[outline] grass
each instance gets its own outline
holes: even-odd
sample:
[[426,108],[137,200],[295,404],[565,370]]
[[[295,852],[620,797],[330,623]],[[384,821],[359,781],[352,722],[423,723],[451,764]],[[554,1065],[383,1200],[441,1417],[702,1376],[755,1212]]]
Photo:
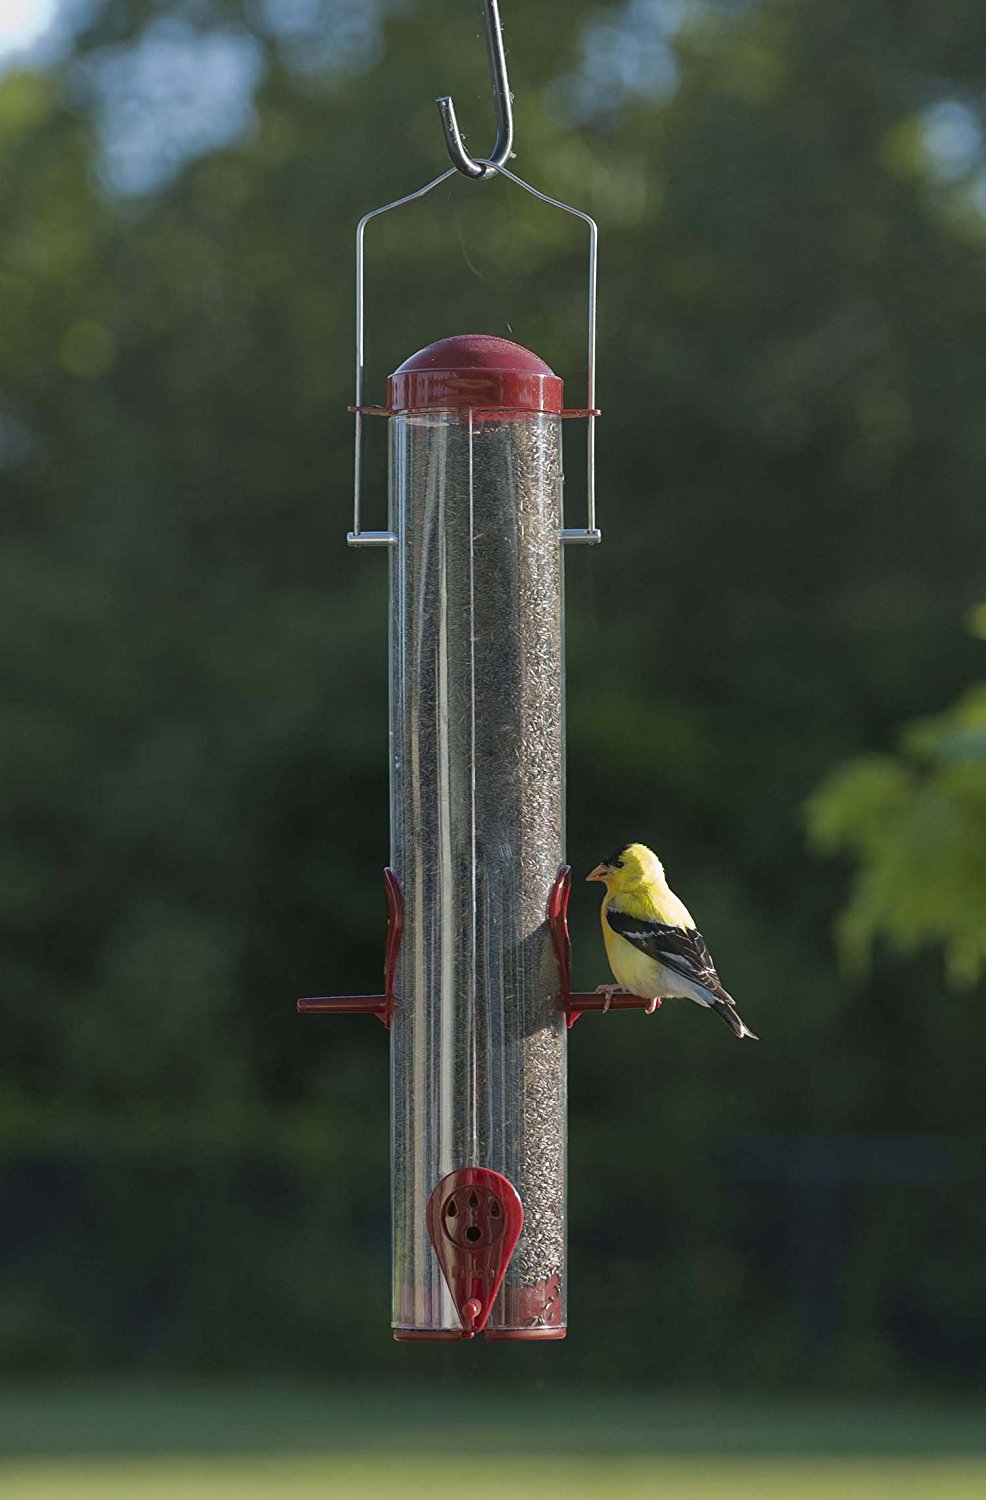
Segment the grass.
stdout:
[[453,1386],[423,1394],[416,1388],[383,1392],[241,1387],[81,1388],[0,1393],[0,1495],[5,1500],[300,1500],[544,1500],[652,1500],[974,1500],[986,1495],[986,1422],[978,1407],[773,1403],[561,1392],[546,1383],[525,1399],[464,1393]]
[[650,1458],[578,1464],[537,1459],[492,1462],[488,1455],[475,1461],[475,1473],[450,1472],[447,1460],[416,1458],[412,1464],[391,1458],[230,1461],[225,1460],[113,1462],[15,1467],[2,1472],[4,1500],[203,1500],[392,1500],[451,1500],[466,1493],[475,1500],[581,1500],[596,1497],[631,1500],[783,1500],[982,1500],[986,1483],[986,1464],[924,1461],[909,1464],[828,1460],[816,1465],[806,1461],[697,1461]]

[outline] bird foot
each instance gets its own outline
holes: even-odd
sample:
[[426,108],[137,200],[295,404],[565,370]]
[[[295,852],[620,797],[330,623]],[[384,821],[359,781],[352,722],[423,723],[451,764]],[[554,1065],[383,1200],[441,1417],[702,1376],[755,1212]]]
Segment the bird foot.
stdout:
[[617,984],[605,984],[596,987],[595,993],[600,994],[605,996],[605,1002],[602,1008],[602,1013],[606,1013],[610,1008],[613,995],[620,991],[620,986]]
[[661,1000],[656,997],[649,999],[649,1002],[645,1008],[645,1013],[652,1016],[661,1005]]

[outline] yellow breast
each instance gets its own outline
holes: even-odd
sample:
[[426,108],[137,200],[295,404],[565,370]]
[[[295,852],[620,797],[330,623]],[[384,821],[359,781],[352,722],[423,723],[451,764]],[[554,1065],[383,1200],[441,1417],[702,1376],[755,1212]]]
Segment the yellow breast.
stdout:
[[661,967],[616,933],[607,923],[604,905],[602,915],[602,926],[607,955],[614,977],[621,988],[630,993],[650,998],[658,997],[661,986]]

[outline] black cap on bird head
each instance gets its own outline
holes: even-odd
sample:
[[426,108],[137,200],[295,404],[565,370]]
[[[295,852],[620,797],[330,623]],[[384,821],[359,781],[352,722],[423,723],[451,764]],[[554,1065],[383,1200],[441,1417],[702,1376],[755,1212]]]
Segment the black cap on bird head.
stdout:
[[597,880],[601,881],[606,879],[610,873],[623,867],[624,861],[624,856],[630,845],[624,844],[600,862],[590,873],[586,878],[589,881]]
[[624,845],[597,865],[586,878],[590,881],[606,881],[619,872],[626,870],[626,874],[620,877],[624,884],[643,878],[663,877],[663,867],[657,856],[646,846],[638,842],[631,842]]

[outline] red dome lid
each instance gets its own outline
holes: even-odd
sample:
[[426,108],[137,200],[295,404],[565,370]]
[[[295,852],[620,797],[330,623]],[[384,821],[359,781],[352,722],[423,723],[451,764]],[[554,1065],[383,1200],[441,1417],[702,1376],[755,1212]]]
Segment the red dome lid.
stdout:
[[477,409],[559,413],[563,406],[563,382],[539,357],[516,343],[489,335],[471,334],[444,338],[411,355],[388,380],[388,408],[395,412],[470,408]]

